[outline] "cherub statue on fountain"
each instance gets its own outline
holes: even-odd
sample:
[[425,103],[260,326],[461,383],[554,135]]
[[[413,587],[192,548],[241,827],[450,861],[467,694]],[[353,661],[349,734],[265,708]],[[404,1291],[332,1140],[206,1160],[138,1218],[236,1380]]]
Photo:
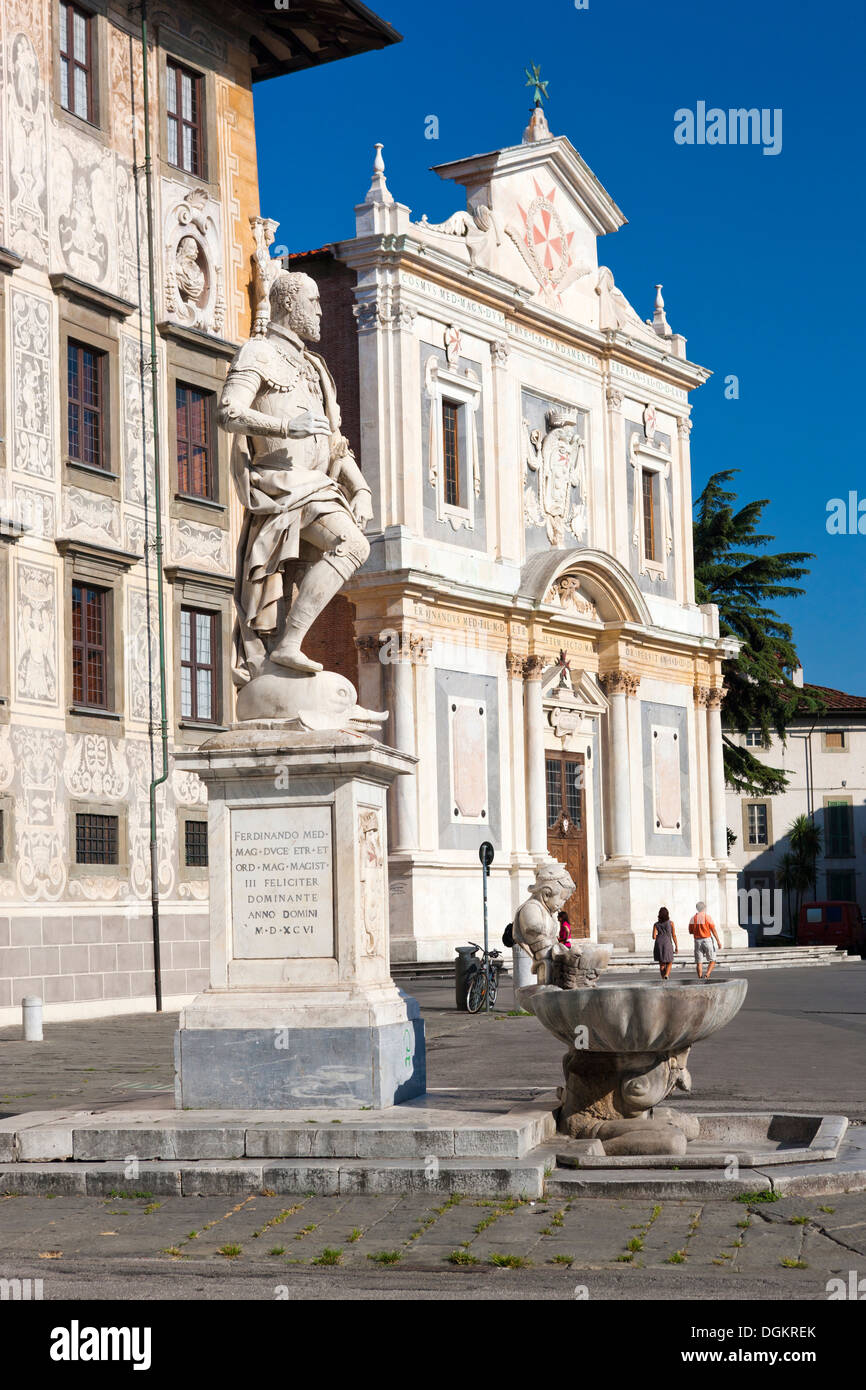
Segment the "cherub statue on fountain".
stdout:
[[568,946],[560,941],[560,924],[557,915],[575,891],[575,884],[567,869],[558,861],[551,859],[537,868],[535,881],[529,888],[530,896],[517,911],[513,925],[514,943],[531,956],[533,973],[539,986],[549,985],[570,989],[595,985],[600,972],[608,964],[611,948],[579,939]]

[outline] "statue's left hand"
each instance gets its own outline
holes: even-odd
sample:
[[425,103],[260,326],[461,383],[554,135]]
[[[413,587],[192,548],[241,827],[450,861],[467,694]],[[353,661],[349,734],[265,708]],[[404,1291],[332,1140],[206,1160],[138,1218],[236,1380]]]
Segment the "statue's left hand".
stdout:
[[363,531],[373,515],[372,498],[370,492],[363,490],[356,493],[351,503],[351,508],[357,525]]

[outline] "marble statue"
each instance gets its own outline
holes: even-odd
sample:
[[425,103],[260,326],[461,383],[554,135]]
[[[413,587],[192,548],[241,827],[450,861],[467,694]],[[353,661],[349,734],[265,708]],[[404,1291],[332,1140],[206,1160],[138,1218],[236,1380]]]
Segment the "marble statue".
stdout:
[[539,866],[534,883],[530,887],[530,897],[518,909],[513,922],[514,943],[532,957],[532,973],[536,975],[538,985],[553,985],[569,989],[595,985],[599,972],[608,964],[611,948],[587,941],[578,940],[568,946],[559,941],[560,924],[557,915],[575,891],[575,885],[565,866],[553,859]]
[[235,587],[236,618],[232,663],[235,685],[242,686],[274,668],[305,675],[322,671],[322,665],[305,655],[301,645],[312,624],[370,553],[363,529],[372,516],[371,492],[342,433],[334,381],[322,357],[304,345],[320,338],[321,311],[317,283],[304,274],[279,271],[270,288],[270,320],[265,337],[251,339],[240,348],[231,365],[220,399],[219,424],[233,434],[232,475],[244,509]]
[[205,286],[205,276],[199,263],[199,247],[195,237],[188,235],[181,238],[176,251],[175,280],[184,302],[197,302],[202,296]]

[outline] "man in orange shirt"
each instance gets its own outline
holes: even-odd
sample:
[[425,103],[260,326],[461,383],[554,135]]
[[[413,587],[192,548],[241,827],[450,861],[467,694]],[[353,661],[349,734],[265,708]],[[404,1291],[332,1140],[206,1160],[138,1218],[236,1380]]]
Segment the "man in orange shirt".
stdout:
[[721,943],[714,923],[706,911],[706,904],[699,900],[696,904],[696,913],[689,922],[689,933],[694,937],[694,951],[696,968],[698,979],[703,979],[703,962],[707,961],[707,972],[706,977],[708,981],[716,963],[716,947],[721,948]]

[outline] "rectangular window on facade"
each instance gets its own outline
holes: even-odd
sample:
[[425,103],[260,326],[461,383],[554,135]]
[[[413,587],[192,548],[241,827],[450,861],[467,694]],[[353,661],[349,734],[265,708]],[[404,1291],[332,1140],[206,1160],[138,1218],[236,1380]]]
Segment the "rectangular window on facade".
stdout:
[[217,670],[218,614],[183,607],[180,616],[181,660],[181,718],[206,723],[219,721]]
[[187,867],[208,867],[208,823],[204,820],[187,820],[185,824],[185,863]]
[[824,735],[824,745],[826,750],[844,750],[846,746],[846,739],[844,731],[826,731]]
[[655,528],[655,474],[650,470],[642,470],[644,552],[645,558],[649,560],[656,560]]
[[167,81],[166,102],[169,163],[191,174],[201,176],[203,172],[202,123],[202,77],[169,60],[166,65]]
[[856,879],[854,870],[844,871],[827,871],[827,900],[835,901],[856,902]]
[[67,347],[67,433],[69,458],[74,462],[106,470],[108,465],[106,446],[105,411],[107,367],[107,354],[83,344],[69,340]]
[[550,830],[557,822],[562,810],[562,769],[560,759],[547,758],[546,764],[547,825]]
[[762,733],[760,729],[751,729],[747,731],[745,738],[745,743],[747,747],[764,747],[765,745]]
[[460,479],[459,434],[459,415],[460,407],[452,402],[442,401],[443,452],[443,479],[444,501],[447,506],[460,506]]
[[68,0],[61,0],[59,8],[60,39],[59,46],[60,70],[60,101],[64,109],[90,122],[94,121],[94,85],[95,75],[93,29],[94,23],[93,16]]
[[76,864],[103,864],[116,865],[119,861],[118,856],[119,834],[119,818],[114,815],[79,813],[75,816]]
[[848,857],[853,855],[853,838],[852,807],[850,802],[839,800],[826,802],[826,842],[825,853],[828,858]]
[[104,709],[108,707],[109,685],[108,644],[108,623],[109,601],[108,591],[92,586],[76,583],[72,587],[72,653],[73,701],[74,705]]
[[762,846],[768,844],[768,823],[767,808],[765,804],[755,803],[748,805],[747,811],[748,821],[748,842],[750,846]]
[[178,478],[178,491],[185,497],[216,501],[216,476],[214,452],[212,442],[214,397],[213,393],[179,383],[176,387],[176,423]]

